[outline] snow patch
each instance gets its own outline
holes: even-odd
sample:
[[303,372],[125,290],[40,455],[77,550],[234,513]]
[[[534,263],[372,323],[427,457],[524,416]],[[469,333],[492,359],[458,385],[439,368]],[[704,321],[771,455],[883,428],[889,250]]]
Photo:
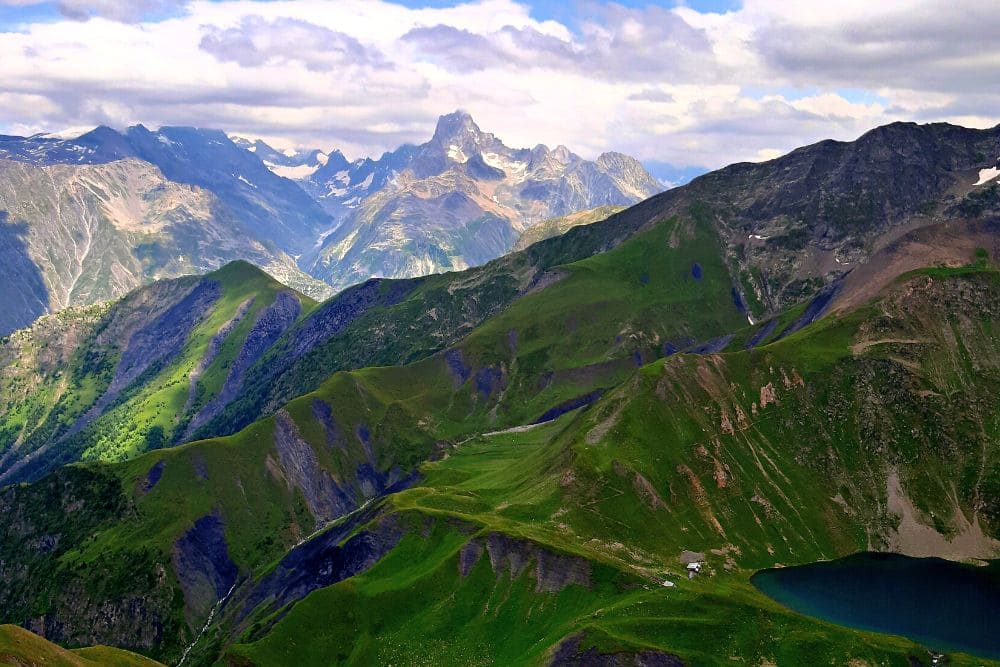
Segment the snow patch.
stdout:
[[448,147],[447,154],[449,158],[457,162],[461,163],[465,163],[468,159],[464,153],[461,147],[453,144]]
[[237,178],[244,183],[257,190],[257,186],[248,180],[242,175],[238,175]]
[[286,149],[282,152],[285,156],[290,158],[294,157],[298,154],[296,153],[298,152],[293,149],[290,148]]
[[326,153],[320,152],[316,154],[316,160],[321,166],[325,166],[328,162],[330,156]]
[[500,169],[509,175],[519,175],[525,173],[529,164],[525,162],[507,159],[499,154],[485,151],[482,155],[483,161],[488,165],[494,168]]
[[374,177],[374,172],[370,172],[367,176],[362,183],[359,184],[359,187],[366,189],[372,185]]
[[751,234],[747,237],[750,239],[757,240],[766,240],[770,237],[766,236],[757,234]]
[[1000,167],[990,167],[992,168],[981,169],[979,172],[979,180],[973,185],[977,186],[985,184],[994,179],[1000,176]]
[[275,164],[264,160],[264,164],[274,173],[285,178],[296,180],[306,179],[318,170],[319,165],[301,165],[292,167]]
[[349,174],[347,170],[342,170],[337,172],[332,179],[343,184],[348,184],[350,179]]

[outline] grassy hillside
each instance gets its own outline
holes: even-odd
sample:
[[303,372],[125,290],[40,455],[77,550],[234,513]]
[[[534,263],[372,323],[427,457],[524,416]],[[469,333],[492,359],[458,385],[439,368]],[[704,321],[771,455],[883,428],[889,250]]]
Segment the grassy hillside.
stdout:
[[[869,664],[910,666],[914,657],[929,665],[929,652],[908,641],[887,636],[855,632],[798,616],[768,600],[739,578],[728,574],[692,581],[677,578],[675,588],[631,576],[605,564],[579,565],[585,561],[521,540],[508,541],[496,533],[438,520],[425,522],[405,516],[414,526],[385,558],[363,574],[312,593],[296,605],[259,639],[230,647],[224,660],[238,664],[405,664],[424,665],[579,664],[580,660],[617,659],[623,664],[724,665],[736,661],[751,664]],[[989,662],[954,654],[951,665],[983,665]]]
[[20,667],[33,667],[45,665],[55,667],[87,667],[94,666],[117,667],[153,667],[162,664],[144,657],[127,651],[104,646],[89,647],[70,651],[62,648],[18,626],[2,625],[0,629],[0,665],[10,665]]
[[[90,611],[80,610],[60,592],[96,586],[102,603],[118,604],[141,591],[121,579],[116,563],[127,563],[156,582],[147,612],[164,628],[161,636],[139,636],[137,648],[157,647],[159,655],[174,656],[222,591],[205,591],[203,584],[186,582],[176,555],[177,543],[205,517],[215,517],[224,528],[226,555],[220,560],[241,573],[255,573],[309,533],[405,480],[420,462],[436,456],[475,434],[533,421],[583,405],[579,398],[593,399],[662,351],[664,341],[707,337],[739,324],[743,316],[730,298],[730,284],[723,265],[714,256],[714,238],[707,225],[673,219],[607,253],[561,267],[555,283],[518,301],[507,314],[475,330],[456,348],[401,367],[387,366],[334,374],[315,391],[289,402],[275,416],[261,420],[231,437],[209,440],[144,456],[119,466],[88,469],[95,481],[76,482],[82,473],[68,468],[42,484],[7,491],[6,506],[35,519],[34,525],[12,527],[6,534],[10,558],[57,527],[43,516],[49,494],[58,489],[87,509],[72,515],[54,552],[40,553],[8,602],[8,619],[27,619],[39,614],[74,614],[81,620],[64,629],[69,637],[87,625]],[[198,380],[211,387],[213,364]],[[172,574],[165,579],[153,576],[159,569]],[[95,483],[102,491],[87,495]],[[224,345],[215,359],[225,359]],[[85,525],[73,528],[78,517]]]
[[202,421],[222,407],[214,404],[236,393],[245,371],[267,344],[316,305],[311,300],[288,289],[248,263],[238,261],[202,278],[185,278],[156,284],[136,292],[109,307],[96,307],[53,316],[4,341],[2,352],[8,363],[3,373],[0,399],[5,403],[0,425],[0,481],[31,479],[72,460],[119,460],[186,439],[192,420]]

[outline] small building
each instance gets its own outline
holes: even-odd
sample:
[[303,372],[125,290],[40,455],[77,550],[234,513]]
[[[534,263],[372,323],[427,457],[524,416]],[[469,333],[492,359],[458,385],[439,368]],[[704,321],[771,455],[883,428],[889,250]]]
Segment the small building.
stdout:
[[686,568],[688,572],[689,579],[694,579],[695,575],[700,573],[701,567],[701,563],[696,561],[688,564]]

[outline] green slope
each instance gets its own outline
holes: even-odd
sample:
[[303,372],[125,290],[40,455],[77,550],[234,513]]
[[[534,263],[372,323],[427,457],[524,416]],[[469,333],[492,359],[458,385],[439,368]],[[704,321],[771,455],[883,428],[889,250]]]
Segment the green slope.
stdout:
[[[150,585],[148,614],[164,627],[161,639],[142,637],[133,645],[144,649],[151,640],[162,657],[175,656],[208,611],[210,597],[183,586],[176,573],[175,545],[203,516],[217,516],[224,527],[228,556],[241,573],[256,572],[306,535],[405,478],[422,461],[438,455],[474,434],[536,419],[568,399],[611,387],[656,353],[664,340],[711,336],[739,323],[742,316],[730,300],[726,270],[715,257],[712,231],[704,222],[669,220],[609,252],[558,268],[559,281],[519,300],[505,317],[475,330],[457,348],[402,367],[381,367],[334,374],[312,393],[291,401],[274,417],[263,419],[235,435],[153,453],[113,467],[66,469],[40,485],[8,490],[4,505],[36,521],[9,529],[4,536],[5,552],[14,559],[35,540],[54,531],[62,536],[55,551],[34,556],[15,596],[6,597],[8,618],[17,619],[44,613],[67,614],[74,604],[63,593],[89,587],[95,604],[121,604]],[[85,508],[59,527],[44,512],[51,493],[60,491]],[[92,607],[68,623],[68,636],[91,621]],[[163,387],[178,396],[189,388],[175,376]],[[129,563],[137,584],[129,584],[115,563]],[[691,275],[691,257],[701,261],[700,280]],[[228,297],[232,309],[239,305],[243,292]],[[206,333],[220,326],[215,320],[204,327]],[[211,381],[212,365],[200,381]],[[513,346],[512,323],[519,327]],[[187,365],[173,366],[182,376]],[[121,405],[122,414],[136,404]],[[88,493],[95,483],[102,492]],[[225,359],[225,347],[215,359]]]
[[[539,556],[530,542],[513,542],[508,552],[495,548],[496,566],[487,548],[492,534],[440,521],[427,524],[410,517],[415,526],[389,555],[366,573],[310,594],[258,640],[230,647],[224,662],[255,665],[398,664],[430,665],[549,664],[559,655],[564,661],[555,664],[575,664],[590,651],[590,661],[603,655],[630,664],[726,665],[736,661],[751,664],[852,664],[911,665],[910,656],[928,660],[927,651],[903,639],[851,631],[800,617],[767,600],[745,582],[729,574],[691,582],[682,580],[673,588],[635,578],[602,564],[591,565],[577,580],[563,584],[559,567],[574,568],[576,564],[557,553]],[[951,656],[955,665],[987,664],[965,656]]]
[[[220,394],[242,351],[252,352],[255,340],[276,336],[316,305],[312,300],[293,292],[246,262],[235,262],[204,277],[165,281],[136,291],[115,304],[55,315],[3,342],[2,354],[9,362],[0,387],[4,410],[0,422],[0,481],[35,478],[61,464],[78,460],[119,460],[184,439],[190,422]],[[281,295],[299,313],[275,318],[275,302]]]
[[0,628],[0,665],[10,665],[18,667],[34,667],[44,665],[56,667],[85,667],[96,666],[119,667],[154,667],[160,663],[133,653],[105,646],[99,646],[70,650],[64,649],[21,627],[3,624]]

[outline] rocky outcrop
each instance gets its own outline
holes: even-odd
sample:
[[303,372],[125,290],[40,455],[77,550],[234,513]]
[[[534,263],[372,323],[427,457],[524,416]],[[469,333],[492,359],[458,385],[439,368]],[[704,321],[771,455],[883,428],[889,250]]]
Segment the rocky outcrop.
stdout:
[[591,566],[589,561],[583,558],[555,553],[533,542],[512,538],[501,533],[491,533],[484,538],[476,538],[465,544],[459,552],[459,571],[462,576],[467,576],[478,562],[485,550],[492,569],[498,579],[505,576],[515,579],[529,571],[534,575],[536,592],[558,592],[570,585],[591,586]]
[[[356,514],[346,521],[295,547],[265,575],[249,587],[241,589],[224,609],[224,615],[233,622],[236,629],[241,628],[245,619],[251,614],[257,617],[266,617],[275,611],[282,610],[278,616],[269,619],[268,627],[286,614],[293,604],[312,592],[368,570],[399,543],[404,531],[398,517],[391,515],[376,519],[374,510]],[[367,527],[352,534],[358,527],[367,523]]]
[[600,388],[583,395],[568,399],[548,410],[531,423],[539,424],[553,420],[567,413],[580,408],[588,406],[596,401],[605,393],[606,389]]
[[581,645],[586,635],[578,634],[565,639],[555,648],[549,667],[685,667],[685,663],[676,655],[652,649],[629,651],[604,652],[594,647],[583,649]]
[[[362,459],[347,476],[341,479],[336,478],[321,464],[313,446],[302,437],[294,421],[286,411],[282,410],[275,415],[274,439],[277,461],[270,460],[268,469],[291,489],[297,489],[301,494],[317,526],[322,526],[348,513],[367,501],[394,490],[400,490],[415,479],[414,474],[404,475],[397,467],[384,472],[378,469],[374,451],[368,440],[367,429],[361,424],[357,439],[350,442],[340,439],[326,441],[340,449],[346,461]],[[329,424],[333,426],[331,413]]]
[[300,491],[307,506],[317,525],[322,525],[349,512],[360,504],[351,490],[343,488],[320,463],[311,445],[302,438],[294,422],[287,412],[281,411],[275,416],[274,439],[280,467],[278,474],[282,476],[289,489],[295,488]]
[[210,609],[232,589],[237,580],[238,569],[229,557],[222,519],[216,514],[210,514],[197,519],[193,526],[175,542],[171,556],[172,566],[184,596],[186,616],[193,623],[208,616]]

